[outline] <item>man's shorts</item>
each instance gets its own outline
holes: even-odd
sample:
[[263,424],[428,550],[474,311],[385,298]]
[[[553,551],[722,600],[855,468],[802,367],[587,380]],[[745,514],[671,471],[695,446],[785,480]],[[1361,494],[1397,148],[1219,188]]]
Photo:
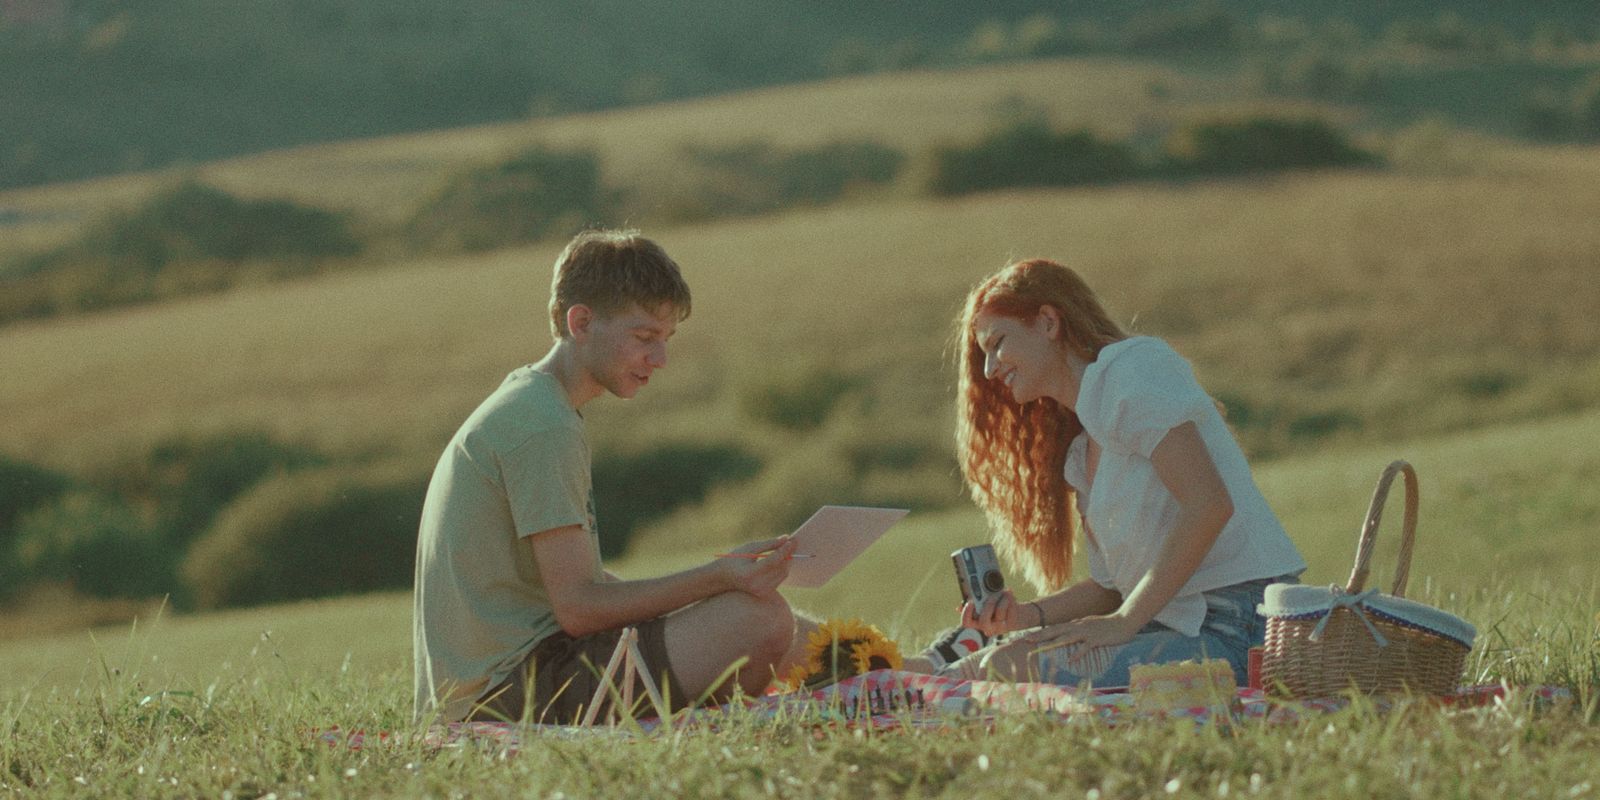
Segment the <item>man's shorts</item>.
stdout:
[[[582,719],[620,639],[623,630],[613,629],[575,638],[560,630],[538,643],[511,676],[482,696],[467,719],[475,721],[522,721],[552,724],[576,724]],[[665,617],[659,617],[636,626],[639,652],[643,660],[638,670],[650,674],[673,711],[687,707],[693,698],[688,698],[670,668],[665,639]],[[642,681],[636,678],[633,693],[637,716],[655,716]],[[609,712],[613,699],[622,693],[620,666],[614,679],[615,693],[608,689],[598,711],[602,720]]]

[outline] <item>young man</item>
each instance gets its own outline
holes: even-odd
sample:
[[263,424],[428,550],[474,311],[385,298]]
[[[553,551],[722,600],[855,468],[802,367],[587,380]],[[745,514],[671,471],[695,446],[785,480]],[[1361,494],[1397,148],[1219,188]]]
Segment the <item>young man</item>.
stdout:
[[[718,559],[694,569],[647,580],[623,581],[601,570],[582,406],[605,393],[631,399],[667,361],[667,343],[690,310],[690,295],[675,263],[657,244],[631,231],[590,231],[577,236],[557,259],[549,306],[554,345],[539,362],[514,370],[462,425],[438,462],[428,490],[419,533],[414,598],[415,710],[423,720],[496,719],[573,722],[589,702],[624,627],[635,625],[646,670],[678,708],[708,694],[721,700],[738,686],[748,693],[761,693],[795,642],[795,619],[776,589],[787,575],[794,544],[785,538],[749,543],[738,551],[763,557]],[[717,682],[740,660],[744,663],[731,681]]]

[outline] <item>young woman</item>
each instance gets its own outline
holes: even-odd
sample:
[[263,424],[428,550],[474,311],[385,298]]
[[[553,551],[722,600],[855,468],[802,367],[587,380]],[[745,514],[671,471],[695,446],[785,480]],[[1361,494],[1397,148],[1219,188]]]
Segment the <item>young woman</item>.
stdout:
[[[998,552],[1043,594],[1036,602],[1018,603],[1008,590],[981,608],[963,607],[963,626],[991,638],[1032,628],[945,667],[947,673],[1071,684],[1127,685],[1129,666],[1205,657],[1227,659],[1243,684],[1249,647],[1261,643],[1264,626],[1255,609],[1269,583],[1294,579],[1306,566],[1256,486],[1244,456],[1213,401],[1198,385],[1188,363],[1159,338],[1126,336],[1077,273],[1049,260],[1012,263],[973,289],[960,320],[958,447],[963,476],[991,523]],[[1081,528],[1089,578],[1070,584],[1074,539]]]

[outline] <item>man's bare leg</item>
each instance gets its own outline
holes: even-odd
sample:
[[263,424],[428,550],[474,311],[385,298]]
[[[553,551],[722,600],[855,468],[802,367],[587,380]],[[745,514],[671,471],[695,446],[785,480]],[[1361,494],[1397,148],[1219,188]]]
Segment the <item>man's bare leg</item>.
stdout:
[[[778,594],[760,598],[743,592],[727,592],[708,599],[668,616],[665,630],[666,648],[674,676],[691,698],[699,698],[711,689],[710,699],[720,701],[731,697],[735,685],[750,695],[760,694],[770,684],[774,674],[794,647],[796,621],[786,602]],[[724,677],[728,667],[742,659],[746,660],[732,681],[717,682]]]
[[807,660],[807,652],[811,633],[818,629],[820,623],[802,612],[794,612],[795,629],[793,639],[790,647],[779,663],[774,666],[774,670],[777,677],[785,677],[794,666],[803,663]]

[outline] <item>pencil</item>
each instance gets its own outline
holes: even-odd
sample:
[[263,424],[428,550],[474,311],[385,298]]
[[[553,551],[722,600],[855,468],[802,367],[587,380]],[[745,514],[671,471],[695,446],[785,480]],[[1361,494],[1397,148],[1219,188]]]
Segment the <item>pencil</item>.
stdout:
[[[733,558],[756,559],[765,557],[769,553],[723,553],[715,555],[718,558]],[[790,556],[791,559],[804,559],[813,557],[812,555],[796,553]]]

